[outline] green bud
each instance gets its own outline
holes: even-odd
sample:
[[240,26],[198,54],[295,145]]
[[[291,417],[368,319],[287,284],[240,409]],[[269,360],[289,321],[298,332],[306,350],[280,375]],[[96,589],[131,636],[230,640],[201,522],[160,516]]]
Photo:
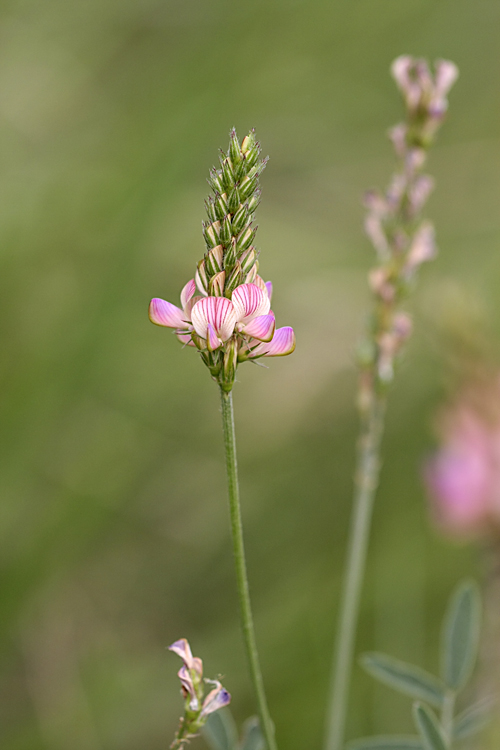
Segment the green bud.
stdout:
[[242,157],[239,141],[235,129],[233,128],[230,133],[230,138],[229,155],[233,163],[233,164],[237,164],[241,161]]
[[200,351],[206,349],[206,340],[197,335],[195,331],[192,331],[191,336],[192,340],[196,346]]
[[230,299],[232,291],[243,282],[243,275],[241,265],[237,260],[234,266],[227,278],[225,286],[225,290],[224,294]]
[[224,289],[226,274],[224,270],[223,270],[218,273],[210,280],[209,285],[209,296],[224,296]]
[[252,129],[248,135],[243,139],[241,146],[241,150],[243,154],[246,154],[251,148],[255,146],[256,143],[255,138],[255,131]]
[[251,179],[247,176],[240,182],[239,189],[241,199],[243,200],[250,197],[257,187],[258,182],[258,178],[255,174]]
[[223,245],[227,247],[230,244],[232,236],[232,227],[230,215],[228,214],[224,219],[221,224],[220,235],[220,240]]
[[230,159],[226,158],[222,164],[222,179],[225,189],[229,193],[233,186],[234,186],[235,180],[234,168]]
[[238,258],[238,252],[236,246],[236,241],[234,237],[232,237],[230,245],[224,256],[224,268],[227,270],[231,270],[237,262]]
[[257,162],[259,156],[260,150],[257,144],[245,154],[245,164],[247,170],[253,167]]
[[208,292],[208,279],[204,260],[201,260],[197,266],[197,270],[195,276],[195,280],[198,287],[200,291]]
[[240,197],[238,188],[235,186],[230,192],[228,198],[228,209],[231,214],[234,214],[238,209],[240,205]]
[[232,230],[234,234],[240,233],[242,229],[246,226],[249,215],[248,209],[246,205],[241,205],[234,214],[232,220]]
[[216,213],[216,209],[215,208],[213,199],[210,196],[205,202],[205,206],[208,217],[211,223],[215,221],[219,218]]
[[208,180],[209,184],[215,192],[222,194],[224,192],[224,188],[222,180],[222,171],[217,171],[214,167],[210,173]]
[[211,277],[218,273],[222,270],[223,258],[223,246],[219,244],[205,255],[205,267],[208,277]]
[[214,208],[216,215],[217,219],[221,220],[225,217],[228,212],[228,207],[227,194],[225,193],[215,195]]
[[220,223],[221,222],[217,221],[210,224],[203,223],[203,232],[207,246],[211,249],[219,244],[220,227]]
[[256,190],[248,202],[247,205],[248,212],[251,214],[255,212],[260,202],[261,196],[261,190]]
[[242,254],[239,260],[241,267],[243,273],[246,274],[252,269],[255,264],[257,256],[256,253],[255,248],[251,246]]
[[243,250],[245,250],[251,245],[257,230],[257,226],[253,229],[250,227],[248,227],[240,233],[236,239],[236,248],[239,253]]

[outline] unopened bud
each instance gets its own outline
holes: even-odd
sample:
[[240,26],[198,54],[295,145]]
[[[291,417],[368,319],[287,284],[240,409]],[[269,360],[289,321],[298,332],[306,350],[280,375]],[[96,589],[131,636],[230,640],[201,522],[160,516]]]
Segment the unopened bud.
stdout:
[[213,199],[210,196],[205,202],[205,206],[208,217],[210,222],[214,222],[219,218],[217,214]]
[[219,244],[220,227],[220,223],[221,222],[217,221],[210,224],[203,224],[203,232],[207,246],[211,249]]
[[213,190],[221,194],[224,192],[224,188],[222,178],[222,171],[217,171],[214,167],[210,173],[208,181]]
[[226,296],[230,297],[230,295],[235,288],[241,284],[243,280],[243,276],[240,262],[236,260],[234,267],[228,276],[227,281],[225,285],[225,292]]
[[235,177],[233,165],[230,159],[226,157],[222,164],[222,178],[225,189],[228,193],[234,185]]
[[247,176],[240,182],[239,189],[241,199],[245,199],[250,197],[250,196],[257,187],[258,178],[255,174],[251,179]]
[[257,162],[259,155],[259,148],[257,144],[245,154],[245,163],[247,168],[252,168]]
[[205,267],[208,277],[212,277],[220,271],[222,270],[223,258],[223,246],[219,244],[214,248],[207,253],[205,257]]
[[221,220],[225,217],[228,212],[228,204],[226,192],[221,194],[217,194],[214,201],[215,205],[215,211],[217,215],[216,218]]
[[410,276],[422,263],[432,260],[436,256],[437,252],[435,240],[435,231],[431,222],[426,221],[421,224],[414,237],[407,256],[404,271],[406,276]]
[[237,135],[235,128],[230,131],[230,138],[229,155],[233,163],[236,164],[240,162],[242,157],[239,141]]
[[223,270],[213,276],[209,283],[209,296],[224,296],[224,288],[225,284],[226,272]]
[[255,135],[253,129],[243,140],[241,146],[241,150],[243,154],[246,154],[251,148],[255,146]]
[[222,386],[225,391],[230,391],[234,383],[238,361],[238,344],[237,339],[234,335],[226,345],[225,350],[222,368]]
[[245,283],[255,283],[257,276],[257,266],[258,266],[257,262],[256,262],[251,269],[247,274],[245,278]]
[[202,294],[207,295],[208,291],[208,280],[206,272],[205,263],[204,259],[198,263],[197,269],[195,275],[195,279],[196,285]]
[[241,205],[234,214],[232,220],[232,232],[237,235],[246,225],[249,215],[248,209],[245,205]]
[[240,233],[236,239],[236,246],[238,251],[246,250],[251,244],[257,230],[257,226],[253,229],[249,227]]
[[221,223],[220,236],[220,240],[223,245],[227,247],[230,244],[232,236],[232,227],[230,215],[228,214]]
[[241,266],[243,273],[247,273],[251,270],[255,263],[257,257],[255,249],[252,245],[240,256],[240,260]]
[[247,208],[250,214],[255,212],[260,202],[261,198],[261,190],[256,190],[252,196],[248,201]]
[[232,269],[237,261],[238,259],[238,252],[236,246],[236,241],[234,237],[231,239],[231,243],[229,247],[226,251],[224,258],[224,266],[226,269]]
[[201,351],[205,349],[206,349],[206,340],[202,338],[194,331],[191,332],[191,337],[193,342],[197,348]]
[[228,210],[232,215],[237,211],[240,205],[241,200],[240,199],[239,189],[235,186],[230,192],[228,198]]

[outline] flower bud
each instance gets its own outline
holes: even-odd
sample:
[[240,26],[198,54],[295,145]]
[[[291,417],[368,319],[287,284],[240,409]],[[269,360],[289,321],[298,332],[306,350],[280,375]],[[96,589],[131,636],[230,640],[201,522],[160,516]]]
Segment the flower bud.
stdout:
[[207,275],[207,277],[211,277],[217,273],[222,270],[223,264],[223,258],[224,250],[223,246],[220,244],[213,248],[205,255],[205,268]]
[[257,189],[249,200],[248,199],[247,208],[249,213],[252,214],[256,211],[261,199],[261,191]]
[[251,178],[247,176],[241,181],[239,186],[240,196],[243,200],[250,197],[250,196],[254,191],[257,187],[258,177],[255,175]]
[[258,227],[253,228],[248,227],[239,234],[236,239],[236,245],[237,251],[242,252],[240,251],[245,250],[251,245]]
[[233,165],[230,159],[226,158],[222,163],[222,180],[225,188],[228,193],[234,185],[235,177]]
[[258,267],[258,263],[256,262],[248,273],[245,278],[245,283],[254,283],[256,282]]
[[222,172],[217,170],[213,168],[210,173],[208,180],[209,184],[214,191],[221,194],[224,192],[224,188],[222,178]]
[[243,282],[243,276],[240,262],[236,260],[234,267],[228,276],[227,281],[225,285],[225,292],[226,296],[230,298],[230,295],[233,290]]
[[196,285],[201,293],[205,295],[208,293],[208,281],[204,259],[198,263],[197,269],[195,275],[195,279]]
[[232,236],[232,227],[230,214],[228,214],[221,223],[220,240],[223,245],[227,247],[230,244]]
[[233,164],[237,164],[242,160],[242,155],[239,142],[235,128],[230,131],[230,136],[229,155],[233,163]]
[[238,344],[237,339],[234,335],[226,345],[222,368],[222,382],[221,384],[223,389],[228,392],[232,389],[234,382],[238,361]]
[[232,221],[232,230],[233,234],[237,234],[246,226],[249,216],[249,212],[247,206],[241,205],[237,209],[233,216]]
[[235,186],[230,192],[228,198],[228,210],[232,215],[237,211],[240,205],[240,196],[238,188]]
[[241,146],[241,152],[246,155],[246,153],[252,149],[256,144],[255,137],[255,133],[253,129],[243,140]]
[[244,251],[239,260],[241,264],[241,269],[244,274],[248,273],[253,267],[255,263],[257,257],[255,249],[252,245],[251,247]]
[[236,241],[234,237],[231,239],[231,243],[225,254],[224,259],[224,266],[226,270],[233,268],[238,259],[238,253],[236,245]]
[[211,222],[215,222],[219,218],[220,218],[217,214],[213,199],[210,196],[205,202],[205,206],[208,217]]
[[225,217],[228,212],[228,204],[226,192],[221,194],[217,194],[215,200],[215,211],[217,219],[221,220]]
[[226,272],[222,270],[214,276],[211,279],[209,283],[209,296],[224,296],[224,288],[225,284]]
[[213,248],[219,244],[220,227],[220,223],[221,222],[217,221],[210,224],[203,223],[203,232],[206,243],[209,248]]
[[248,168],[252,168],[257,162],[259,156],[260,148],[256,145],[248,151],[245,156],[245,163]]

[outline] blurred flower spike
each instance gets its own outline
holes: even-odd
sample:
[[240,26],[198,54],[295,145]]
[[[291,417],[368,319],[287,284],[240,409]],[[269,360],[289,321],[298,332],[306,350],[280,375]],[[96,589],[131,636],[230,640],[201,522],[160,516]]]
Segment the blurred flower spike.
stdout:
[[228,392],[232,389],[238,364],[244,361],[254,361],[261,357],[284,356],[293,353],[295,346],[295,337],[292,327],[275,328],[275,315],[270,308],[272,284],[264,281],[258,274],[258,255],[253,243],[257,227],[253,227],[254,214],[260,200],[259,177],[267,161],[259,161],[260,149],[252,130],[240,144],[234,128],[230,134],[230,145],[227,154],[222,153],[219,170],[212,170],[209,180],[213,193],[205,203],[209,221],[202,223],[207,252],[197,266],[195,276],[184,287],[181,293],[181,308],[157,297],[150,302],[149,317],[154,324],[173,329],[181,343],[198,349],[213,378]]
[[[203,679],[203,668],[201,658],[193,657],[188,641],[184,639],[180,639],[172,644],[169,649],[181,657],[184,663],[178,672],[178,676],[180,680],[182,694],[185,701],[184,716],[181,718],[179,728],[171,748],[180,748],[196,735],[205,723],[209,715],[230,703],[231,697],[219,681]],[[205,690],[204,683],[208,683],[214,686],[205,697]]]
[[478,383],[463,390],[453,404],[442,411],[438,424],[438,432],[440,439],[440,447],[425,466],[424,476],[431,501],[432,514],[438,526],[445,532],[453,536],[469,538],[500,535],[500,376],[487,383]]
[[406,108],[405,121],[394,126],[389,134],[399,164],[384,194],[374,189],[366,193],[364,202],[366,208],[365,231],[376,252],[377,264],[369,274],[369,284],[375,298],[375,311],[367,340],[360,347],[359,363],[362,370],[361,407],[368,408],[374,390],[384,388],[393,380],[395,360],[411,331],[411,321],[400,309],[401,302],[411,289],[423,264],[434,259],[437,253],[433,223],[422,218],[422,212],[434,185],[433,177],[422,173],[427,157],[427,152],[447,110],[447,95],[458,75],[458,68],[449,61],[437,61],[433,76],[426,61],[402,55],[393,62],[391,69],[394,78],[403,96]]

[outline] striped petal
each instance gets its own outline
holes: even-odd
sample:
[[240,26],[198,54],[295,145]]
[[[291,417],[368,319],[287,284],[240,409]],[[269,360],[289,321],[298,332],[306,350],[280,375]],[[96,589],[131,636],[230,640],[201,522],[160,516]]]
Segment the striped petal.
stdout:
[[196,284],[194,279],[191,279],[183,288],[180,295],[181,305],[183,309],[184,309],[189,301],[195,293],[196,289]]
[[290,327],[283,327],[276,330],[272,340],[268,343],[260,343],[248,356],[251,358],[263,356],[284,356],[292,353],[295,348],[295,335],[293,329]]
[[256,317],[252,320],[243,328],[242,333],[263,342],[269,342],[272,340],[275,330],[275,321],[274,314],[270,313],[271,314]]
[[174,328],[181,328],[185,327],[185,318],[183,310],[165,300],[159,298],[155,298],[151,300],[149,308],[149,319],[156,325]]
[[270,309],[270,301],[267,293],[254,284],[244,284],[237,287],[232,294],[232,301],[236,315],[236,321],[245,324],[257,316],[267,315]]
[[206,716],[228,705],[231,700],[231,696],[225,688],[217,681],[212,681],[215,683],[216,687],[208,693],[204,701],[200,715],[200,717]]
[[223,342],[229,339],[233,332],[236,322],[236,314],[232,302],[228,299],[224,297],[206,297],[197,302],[194,306],[191,313],[192,323],[197,334],[202,338],[207,339],[208,327],[209,323],[213,327],[218,338]]
[[188,669],[192,669],[194,664],[194,660],[192,654],[189,643],[186,638],[182,638],[172,644],[168,648],[168,650],[172,651],[182,658]]
[[272,300],[273,286],[272,282],[270,281],[266,282],[265,283],[265,284],[267,291],[270,302]]

